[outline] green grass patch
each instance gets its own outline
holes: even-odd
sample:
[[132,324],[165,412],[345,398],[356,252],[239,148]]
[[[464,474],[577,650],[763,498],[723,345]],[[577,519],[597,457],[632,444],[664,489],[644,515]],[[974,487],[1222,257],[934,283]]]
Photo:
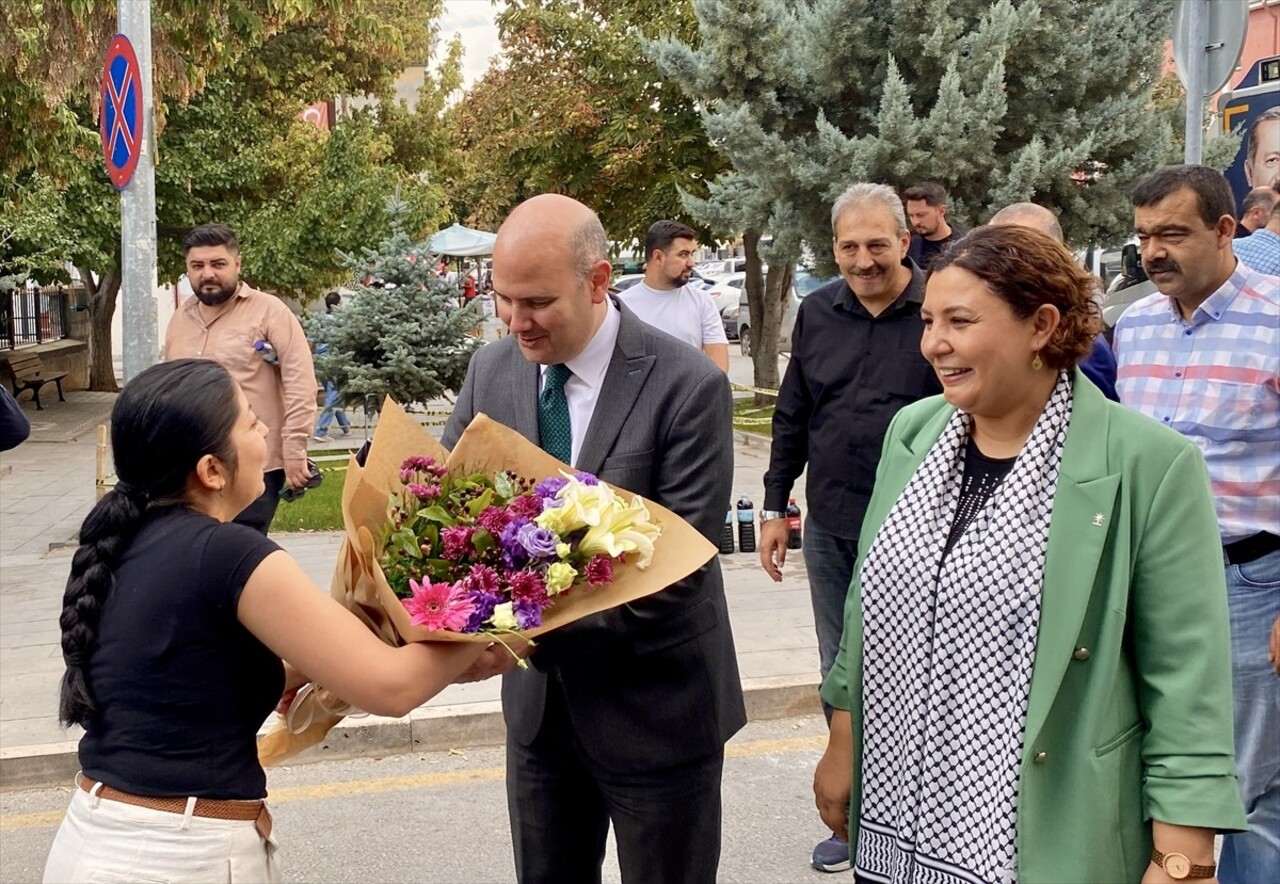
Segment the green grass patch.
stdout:
[[762,406],[756,404],[752,398],[735,401],[733,407],[735,429],[771,437],[771,426],[774,409],[774,403]]
[[[343,461],[324,461],[318,463],[324,478],[319,488],[308,489],[302,497],[291,502],[282,499],[279,503],[270,529],[271,533],[283,533],[342,530],[343,526],[341,510],[342,488],[346,478],[347,462]],[[325,452],[331,454],[340,452]]]

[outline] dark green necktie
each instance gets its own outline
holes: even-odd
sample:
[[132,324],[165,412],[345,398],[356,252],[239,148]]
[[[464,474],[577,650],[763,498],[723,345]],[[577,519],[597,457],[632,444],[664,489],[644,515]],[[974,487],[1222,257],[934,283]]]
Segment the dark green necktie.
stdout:
[[542,449],[566,464],[571,464],[572,450],[572,435],[570,418],[564,385],[572,373],[564,364],[547,365],[538,409],[540,444]]

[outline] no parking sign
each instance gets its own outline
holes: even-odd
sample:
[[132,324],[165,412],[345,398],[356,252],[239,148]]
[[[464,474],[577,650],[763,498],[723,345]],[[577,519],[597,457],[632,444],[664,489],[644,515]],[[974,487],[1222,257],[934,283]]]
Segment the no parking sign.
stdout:
[[122,190],[129,184],[137,165],[141,151],[143,132],[143,110],[142,81],[138,62],[132,43],[122,34],[116,34],[109,46],[104,64],[101,86],[100,132],[105,160],[110,179],[117,190]]

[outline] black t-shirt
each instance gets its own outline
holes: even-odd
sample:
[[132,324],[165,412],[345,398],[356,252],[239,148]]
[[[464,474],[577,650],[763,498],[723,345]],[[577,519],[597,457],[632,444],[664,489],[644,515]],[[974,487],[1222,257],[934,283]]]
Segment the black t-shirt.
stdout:
[[907,255],[923,270],[928,271],[936,257],[946,248],[963,237],[967,231],[952,224],[950,235],[944,239],[936,240],[929,240],[921,235],[913,233]]
[[966,447],[960,499],[944,552],[944,556],[949,554],[968,526],[983,508],[1012,468],[1017,458],[989,458],[979,450],[973,438],[969,437]]
[[265,797],[265,775],[257,759],[255,734],[281,696],[285,680],[281,660],[239,623],[235,611],[246,581],[262,560],[280,547],[255,530],[181,508],[160,512],[143,524],[116,569],[116,581],[103,609],[95,649],[89,661],[89,684],[99,711],[79,745],[79,761],[86,776],[139,795],[253,799]]

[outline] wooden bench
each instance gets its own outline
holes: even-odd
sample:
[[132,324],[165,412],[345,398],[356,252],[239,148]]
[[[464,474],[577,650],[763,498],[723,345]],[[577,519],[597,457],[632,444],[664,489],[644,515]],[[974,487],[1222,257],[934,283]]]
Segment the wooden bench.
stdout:
[[43,410],[40,400],[40,388],[49,383],[55,383],[59,401],[65,402],[61,382],[67,375],[67,372],[46,372],[43,368],[39,355],[35,353],[27,355],[13,355],[8,358],[7,364],[8,372],[15,398],[24,390],[31,390],[37,410]]

